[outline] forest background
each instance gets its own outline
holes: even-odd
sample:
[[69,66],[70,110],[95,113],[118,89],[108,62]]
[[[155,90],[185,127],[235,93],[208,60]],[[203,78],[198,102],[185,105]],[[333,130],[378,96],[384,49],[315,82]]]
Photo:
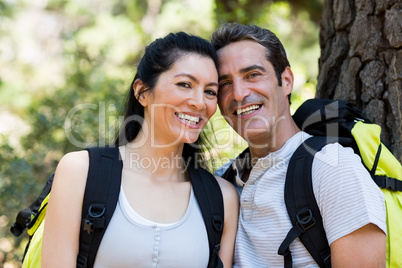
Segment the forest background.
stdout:
[[[137,64],[143,54],[145,46],[155,39],[171,32],[184,31],[209,39],[212,33],[221,23],[232,22],[255,24],[270,29],[278,36],[285,46],[295,78],[291,107],[293,111],[305,100],[314,97],[318,87],[317,96],[333,98],[337,96],[336,83],[330,83],[335,93],[323,94],[330,90],[318,90],[334,77],[341,81],[352,78],[337,74],[329,72],[319,76],[319,67],[335,69],[322,60],[331,59],[334,66],[342,66],[349,62],[346,56],[341,58],[344,62],[334,61],[330,53],[322,54],[329,37],[337,36],[337,31],[351,28],[354,18],[344,24],[348,10],[337,4],[344,0],[303,0],[281,1],[257,0],[101,0],[0,0],[0,268],[18,267],[27,239],[26,235],[15,239],[8,230],[19,210],[31,204],[42,188],[47,178],[54,170],[61,157],[68,152],[82,149],[87,146],[112,143],[122,120],[124,99]],[[218,112],[212,119],[208,130],[214,146],[213,157],[217,159],[213,169],[245,149],[246,143],[230,129]],[[396,131],[387,136],[397,150],[401,142],[400,119],[385,101],[384,107],[391,115],[390,124],[378,116],[377,121],[383,125],[392,125]],[[371,0],[369,2],[386,2],[375,15],[385,17],[386,10],[396,5],[394,0]],[[344,3],[357,7],[352,13],[356,17],[364,1],[355,0]],[[366,95],[365,99],[355,98],[362,108],[378,95]],[[336,20],[336,16],[327,16],[332,8],[344,19]],[[333,30],[329,26],[331,20],[344,25]],[[397,46],[400,56],[401,36],[397,37]],[[338,95],[347,100],[353,100],[353,95]],[[379,107],[381,100],[376,100],[372,107]],[[401,100],[400,91],[397,86],[397,100]],[[386,76],[380,75],[374,84]],[[390,68],[394,68],[390,54]],[[362,63],[359,70],[365,70]],[[325,34],[330,29],[333,34]],[[400,14],[401,6],[396,9]],[[356,70],[355,76],[360,77]]]

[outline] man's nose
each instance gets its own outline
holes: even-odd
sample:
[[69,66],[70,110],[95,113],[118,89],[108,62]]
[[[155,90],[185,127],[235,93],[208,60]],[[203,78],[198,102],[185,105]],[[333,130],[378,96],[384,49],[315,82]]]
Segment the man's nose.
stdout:
[[243,101],[244,98],[250,95],[250,91],[244,83],[239,79],[240,80],[233,81],[233,96],[235,101],[239,102]]

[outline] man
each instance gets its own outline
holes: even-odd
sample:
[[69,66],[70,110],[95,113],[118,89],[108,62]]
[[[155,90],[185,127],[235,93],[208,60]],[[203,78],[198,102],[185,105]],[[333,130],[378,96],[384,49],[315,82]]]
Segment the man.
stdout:
[[[217,50],[219,58],[219,91],[218,102],[221,112],[230,125],[248,142],[249,148],[237,158],[217,171],[217,175],[222,175],[229,169],[233,169],[234,176],[230,179],[239,191],[241,204],[238,233],[236,239],[234,267],[284,267],[284,258],[278,254],[278,249],[292,226],[284,203],[284,186],[289,159],[298,146],[310,136],[299,129],[291,117],[289,97],[292,91],[294,78],[283,46],[277,37],[270,31],[259,27],[236,24],[224,24],[212,35],[212,42]],[[330,245],[332,267],[385,267],[386,239],[385,208],[383,195],[361,163],[360,158],[349,148],[343,148],[338,143],[325,146],[315,157],[312,169],[312,175],[314,194],[321,213],[328,241]],[[318,267],[315,262],[298,238],[290,246],[294,267]]]

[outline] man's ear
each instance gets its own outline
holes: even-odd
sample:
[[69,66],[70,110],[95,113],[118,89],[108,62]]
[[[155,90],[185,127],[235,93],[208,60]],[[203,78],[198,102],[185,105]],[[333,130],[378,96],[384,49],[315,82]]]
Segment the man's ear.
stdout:
[[283,91],[286,96],[290,94],[291,93],[293,89],[293,85],[294,79],[293,74],[289,66],[288,65],[284,71],[283,71],[281,75],[282,83],[282,87]]
[[147,94],[143,91],[146,91],[146,87],[142,81],[142,80],[138,78],[134,81],[133,86],[133,92],[134,96],[142,106],[146,107],[148,103],[148,101]]

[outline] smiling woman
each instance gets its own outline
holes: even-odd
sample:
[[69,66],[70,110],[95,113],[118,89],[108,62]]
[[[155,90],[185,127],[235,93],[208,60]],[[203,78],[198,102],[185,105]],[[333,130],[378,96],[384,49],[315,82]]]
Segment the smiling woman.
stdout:
[[217,94],[218,88],[216,68],[212,59],[205,56],[194,54],[182,55],[173,65],[170,70],[163,73],[159,76],[158,81],[152,91],[148,90],[146,85],[139,79],[135,80],[133,86],[134,92],[144,109],[144,120],[150,123],[146,125],[148,129],[140,132],[136,139],[141,140],[146,135],[145,139],[149,141],[151,136],[154,145],[169,147],[176,145],[180,147],[180,143],[193,143],[197,141],[200,133],[216,110],[217,106]]
[[[82,205],[88,191],[87,174],[95,160],[89,156],[87,150],[67,154],[62,159],[57,168],[48,207],[44,231],[42,253],[42,267],[75,267],[78,260],[84,259],[87,267],[177,267],[212,267],[231,266],[233,255],[238,213],[238,193],[232,185],[220,178],[216,178],[199,168],[201,158],[200,133],[217,109],[218,77],[217,70],[217,55],[211,44],[202,38],[179,32],[156,40],[147,47],[128,92],[125,119],[121,130],[115,142],[122,164],[120,192],[116,207],[94,257],[83,258],[80,238],[82,233],[81,220],[83,214]],[[206,205],[204,200],[209,200],[210,195],[196,185],[205,184],[205,180],[214,185],[215,201],[211,206],[217,206],[223,202],[220,225],[211,226],[211,219],[205,216]],[[221,232],[213,241],[210,234],[214,227]],[[221,234],[220,251],[218,246]],[[202,176],[197,177],[194,172]]]

